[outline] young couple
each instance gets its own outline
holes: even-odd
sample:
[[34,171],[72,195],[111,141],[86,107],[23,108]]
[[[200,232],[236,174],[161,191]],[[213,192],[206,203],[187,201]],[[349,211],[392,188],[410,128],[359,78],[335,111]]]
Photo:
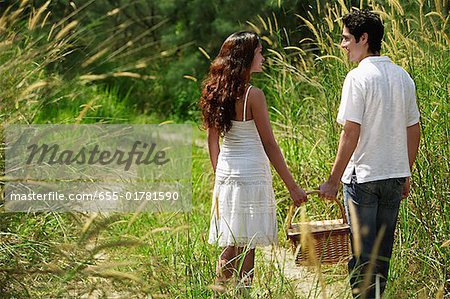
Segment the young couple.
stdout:
[[[343,17],[343,28],[341,45],[347,52],[349,60],[358,64],[345,78],[337,120],[343,127],[335,160],[329,179],[319,186],[321,198],[333,199],[337,196],[340,180],[344,185],[344,202],[349,221],[357,223],[361,234],[356,238],[351,238],[352,247],[359,245],[360,253],[357,257],[354,253],[349,263],[350,280],[354,297],[373,298],[384,291],[388,273],[399,206],[402,198],[408,196],[410,185],[409,179],[419,145],[419,113],[416,102],[415,85],[409,74],[385,56],[380,56],[384,27],[378,15],[365,10],[354,11]],[[251,74],[262,71],[262,46],[259,38],[254,32],[237,32],[228,37],[223,44],[218,55],[212,63],[204,85],[200,102],[204,125],[207,130],[209,153],[215,176],[209,242],[224,248],[217,265],[218,280],[227,280],[237,271],[244,286],[250,286],[254,272],[255,247],[277,244],[276,202],[273,189],[269,160],[287,187],[294,204],[298,206],[307,200],[306,192],[297,185],[287,167],[283,156],[273,135],[264,94],[260,89],[249,85]],[[349,204],[353,204],[356,213],[349,213]],[[372,254],[376,256],[374,264],[369,267]],[[375,247],[376,238],[382,241]],[[219,137],[224,137],[220,148]]]

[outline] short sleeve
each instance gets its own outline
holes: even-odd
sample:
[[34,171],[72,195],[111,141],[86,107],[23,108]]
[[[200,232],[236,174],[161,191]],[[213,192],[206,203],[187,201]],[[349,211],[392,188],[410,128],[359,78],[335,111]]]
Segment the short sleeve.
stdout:
[[411,81],[410,90],[408,93],[407,104],[408,102],[407,119],[407,127],[417,124],[419,122],[420,116],[416,98],[416,94],[414,81],[410,78]]
[[353,76],[352,72],[349,72],[345,79],[343,86],[340,106],[337,118],[337,122],[344,125],[346,120],[361,124],[362,122],[365,106],[364,94],[362,84]]

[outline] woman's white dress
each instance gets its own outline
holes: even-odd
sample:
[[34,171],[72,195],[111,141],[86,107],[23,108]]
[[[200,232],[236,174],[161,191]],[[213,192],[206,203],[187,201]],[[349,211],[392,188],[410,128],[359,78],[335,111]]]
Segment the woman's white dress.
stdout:
[[231,246],[237,246],[242,247],[247,245],[251,248],[258,246],[265,246],[278,243],[277,235],[276,206],[275,197],[272,185],[272,178],[269,161],[266,155],[255,124],[254,120],[246,120],[246,108],[250,85],[245,96],[243,121],[232,121],[232,128],[224,135],[217,164],[213,196],[209,237],[209,244],[217,242],[220,247]]

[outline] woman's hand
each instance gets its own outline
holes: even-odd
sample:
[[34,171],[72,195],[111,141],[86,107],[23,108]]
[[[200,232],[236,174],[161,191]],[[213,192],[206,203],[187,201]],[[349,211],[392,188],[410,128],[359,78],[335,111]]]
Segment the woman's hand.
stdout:
[[307,195],[305,191],[297,185],[293,186],[295,187],[289,189],[289,192],[291,197],[293,201],[295,206],[299,206],[303,203],[307,201]]

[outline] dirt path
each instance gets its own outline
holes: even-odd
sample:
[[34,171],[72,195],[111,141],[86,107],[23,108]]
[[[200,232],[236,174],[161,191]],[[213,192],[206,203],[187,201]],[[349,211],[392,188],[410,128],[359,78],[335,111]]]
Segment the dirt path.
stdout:
[[350,289],[347,280],[347,273],[345,265],[322,267],[320,271],[323,278],[319,279],[318,269],[312,267],[296,266],[293,253],[289,250],[281,247],[275,247],[273,248],[267,247],[264,249],[260,249],[264,259],[271,261],[283,270],[284,275],[292,284],[295,287],[297,298],[329,298],[327,299],[335,298],[344,299],[351,298]]

